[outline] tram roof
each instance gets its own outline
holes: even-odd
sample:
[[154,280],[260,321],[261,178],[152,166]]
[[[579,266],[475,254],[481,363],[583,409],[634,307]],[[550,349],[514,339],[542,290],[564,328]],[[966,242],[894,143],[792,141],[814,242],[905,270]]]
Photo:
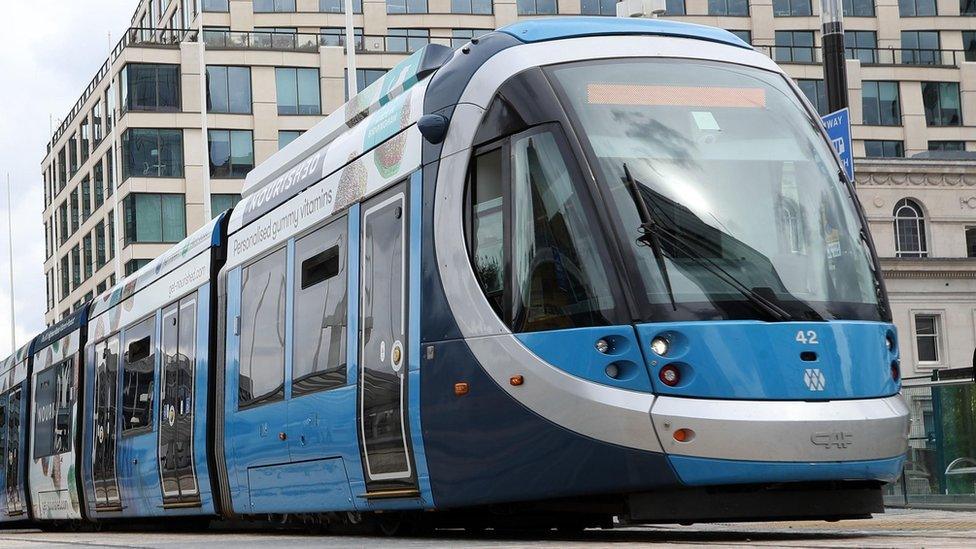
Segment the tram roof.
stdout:
[[219,245],[221,241],[220,223],[228,215],[224,211],[208,223],[134,273],[122,279],[114,286],[96,298],[91,304],[91,309],[88,318],[93,319],[170,272],[174,271],[191,259],[213,246]]
[[86,303],[67,317],[49,327],[34,339],[31,351],[35,355],[71,333],[87,325],[89,303]]
[[753,49],[750,45],[726,30],[703,25],[658,19],[606,17],[558,17],[526,20],[503,27],[497,31],[506,33],[524,43],[530,43],[580,37],[631,35],[648,35],[689,38],[723,43],[747,49]]

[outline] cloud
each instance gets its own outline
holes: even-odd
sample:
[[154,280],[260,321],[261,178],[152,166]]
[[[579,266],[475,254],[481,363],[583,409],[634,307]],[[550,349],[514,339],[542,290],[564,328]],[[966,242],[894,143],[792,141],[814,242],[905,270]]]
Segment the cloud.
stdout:
[[133,0],[32,0],[28,2],[0,1],[0,21],[4,21],[4,32],[0,34],[0,140],[0,357],[6,356],[10,348],[8,271],[5,176],[9,171],[11,185],[17,343],[22,346],[31,337],[44,329],[44,315],[47,303],[44,272],[43,185],[40,165],[46,153],[46,146],[51,136],[51,116],[56,126],[59,119],[66,116],[129,24],[137,2]]

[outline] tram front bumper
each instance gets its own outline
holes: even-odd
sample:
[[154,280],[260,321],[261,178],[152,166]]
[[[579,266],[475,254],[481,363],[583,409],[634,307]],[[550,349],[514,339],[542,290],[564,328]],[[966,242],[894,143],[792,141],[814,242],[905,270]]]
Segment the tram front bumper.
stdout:
[[909,410],[900,394],[884,398],[809,402],[805,401],[763,401],[699,399],[662,396],[655,399],[651,412],[654,428],[671,463],[682,482],[691,486],[837,480],[874,480],[888,482],[899,476],[908,446]]

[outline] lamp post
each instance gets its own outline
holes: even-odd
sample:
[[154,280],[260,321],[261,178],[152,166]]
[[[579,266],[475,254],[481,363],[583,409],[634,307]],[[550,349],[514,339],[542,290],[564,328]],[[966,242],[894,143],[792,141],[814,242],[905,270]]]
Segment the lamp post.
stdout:
[[843,0],[822,0],[821,10],[822,24],[822,44],[824,72],[828,103],[830,112],[835,112],[848,106],[847,81],[843,21]]

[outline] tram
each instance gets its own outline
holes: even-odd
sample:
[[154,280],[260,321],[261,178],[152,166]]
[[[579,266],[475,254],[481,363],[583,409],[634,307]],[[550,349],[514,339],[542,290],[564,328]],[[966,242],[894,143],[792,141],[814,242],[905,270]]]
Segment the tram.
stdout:
[[240,204],[38,337],[0,367],[4,449],[2,521],[32,520],[41,525],[202,517],[337,524],[377,521],[389,532],[406,523],[479,526],[525,524],[570,528],[649,522],[855,518],[883,511],[881,488],[899,475],[907,448],[908,410],[901,397],[898,343],[877,259],[857,197],[810,104],[781,68],[727,31],[669,21],[568,17],[518,22],[453,49],[428,44],[248,175]]

